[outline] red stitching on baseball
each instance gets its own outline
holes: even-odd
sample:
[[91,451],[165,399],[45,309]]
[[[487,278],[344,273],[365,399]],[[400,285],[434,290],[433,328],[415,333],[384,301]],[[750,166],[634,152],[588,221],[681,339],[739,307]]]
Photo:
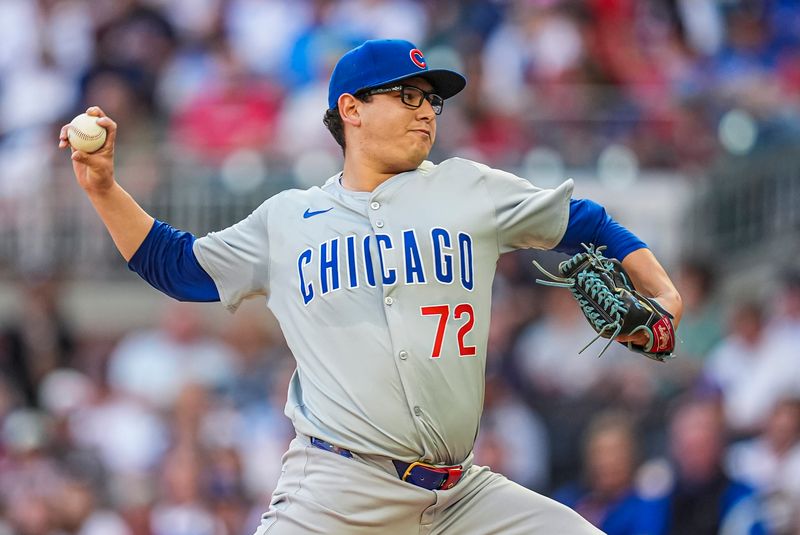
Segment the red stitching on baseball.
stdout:
[[89,135],[73,126],[70,126],[70,129],[73,134],[85,140],[95,140],[100,138],[104,133],[100,132],[92,136]]

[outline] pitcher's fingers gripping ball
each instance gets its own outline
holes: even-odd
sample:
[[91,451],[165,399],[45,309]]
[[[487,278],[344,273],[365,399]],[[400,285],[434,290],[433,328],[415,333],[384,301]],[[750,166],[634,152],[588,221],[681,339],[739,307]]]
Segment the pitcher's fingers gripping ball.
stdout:
[[97,123],[99,117],[90,115],[84,113],[75,117],[68,126],[67,131],[67,136],[69,144],[75,149],[88,153],[92,153],[100,149],[106,141],[107,133],[106,129]]
[[604,246],[584,245],[586,252],[579,253],[559,264],[560,277],[549,273],[538,262],[533,261],[537,268],[549,277],[550,281],[536,280],[541,284],[568,288],[576,299],[583,314],[598,334],[581,352],[600,337],[611,339],[599,355],[602,355],[613,340],[619,336],[634,335],[641,332],[647,333],[648,341],[644,346],[629,342],[625,344],[630,350],[643,354],[652,359],[662,361],[673,357],[675,337],[672,315],[660,306],[656,300],[638,293],[618,259],[604,257],[602,253]]

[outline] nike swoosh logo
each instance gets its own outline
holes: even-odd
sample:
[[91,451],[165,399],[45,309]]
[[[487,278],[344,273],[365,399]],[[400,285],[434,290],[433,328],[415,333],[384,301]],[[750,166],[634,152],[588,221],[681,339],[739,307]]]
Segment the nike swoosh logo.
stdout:
[[333,207],[332,207],[325,210],[311,211],[309,210],[311,209],[306,209],[303,215],[303,218],[306,219],[320,214],[325,213],[333,209]]

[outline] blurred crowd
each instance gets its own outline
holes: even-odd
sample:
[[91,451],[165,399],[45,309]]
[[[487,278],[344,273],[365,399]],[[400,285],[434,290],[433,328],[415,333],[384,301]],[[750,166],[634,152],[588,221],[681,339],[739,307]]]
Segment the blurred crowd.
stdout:
[[0,165],[6,176],[0,193],[35,187],[44,147],[52,148],[53,125],[61,125],[90,104],[101,106],[122,125],[120,142],[152,154],[164,146],[171,157],[215,166],[236,151],[248,149],[279,163],[339,151],[321,124],[330,71],[341,54],[368,37],[407,38],[422,47],[430,64],[460,70],[470,81],[464,93],[446,105],[433,159],[456,153],[501,167],[517,166],[538,155],[555,153],[566,168],[593,168],[606,148],[617,145],[632,153],[641,168],[695,170],[713,160],[719,146],[719,119],[732,108],[744,110],[760,124],[763,136],[800,126],[800,4],[795,0],[467,0],[31,0],[4,0],[0,5],[0,29],[5,39],[0,55]]
[[106,338],[77,336],[60,314],[58,284],[51,280],[29,280],[25,285],[24,307],[15,323],[5,326],[0,342],[0,535],[251,535],[268,501],[280,471],[280,459],[294,430],[282,411],[293,363],[282,340],[262,314],[239,314],[223,328],[213,328],[202,305],[168,303],[152,329],[135,330]]
[[[693,171],[711,163],[719,151],[718,121],[731,108],[748,110],[765,136],[800,129],[800,0],[588,0],[466,1],[444,0],[2,0],[0,16],[0,223],[7,222],[18,201],[48,182],[58,126],[90,104],[98,104],[120,123],[120,160],[144,156],[139,187],[146,187],[159,162],[167,157],[194,171],[222,166],[245,153],[279,163],[302,161],[315,171],[322,156],[338,158],[338,148],[321,124],[330,70],[341,54],[367,37],[399,37],[419,43],[430,64],[461,70],[470,80],[464,95],[446,103],[433,160],[456,154],[501,167],[519,167],[537,148],[555,150],[568,168],[592,167],[608,145],[627,146],[642,167]],[[787,272],[771,300],[721,301],[716,274],[706,262],[687,260],[676,275],[687,308],[680,330],[679,359],[659,365],[615,345],[599,360],[602,341],[577,354],[594,336],[566,291],[534,285],[529,252],[504,256],[498,267],[489,344],[485,413],[475,459],[533,489],[556,496],[612,535],[747,533],[799,534],[800,526],[800,275]],[[211,325],[204,305],[168,304],[152,328],[91,337],[74,330],[62,313],[59,280],[31,275],[20,283],[24,292],[16,315],[0,333],[0,535],[252,535],[280,472],[280,457],[294,433],[282,410],[293,362],[281,336],[260,316],[240,312],[225,324]],[[33,210],[14,214],[21,229],[30,227]]]
[[[755,300],[722,304],[708,264],[688,260],[675,277],[686,304],[677,360],[656,363],[614,344],[598,359],[604,339],[578,353],[595,336],[566,290],[536,285],[529,265],[533,252],[502,256],[495,287],[488,353],[485,411],[476,447],[476,463],[488,465],[529,488],[557,497],[612,535],[800,534],[800,375],[796,349],[800,343],[800,274],[787,272],[768,307]],[[262,304],[213,324],[206,304],[165,303],[161,317],[150,328],[129,330],[104,337],[79,336],[62,315],[60,285],[53,279],[26,280],[19,316],[0,331],[0,535],[252,535],[281,471],[281,456],[294,432],[283,411],[293,359]],[[539,260],[554,261],[552,253],[539,253]]]

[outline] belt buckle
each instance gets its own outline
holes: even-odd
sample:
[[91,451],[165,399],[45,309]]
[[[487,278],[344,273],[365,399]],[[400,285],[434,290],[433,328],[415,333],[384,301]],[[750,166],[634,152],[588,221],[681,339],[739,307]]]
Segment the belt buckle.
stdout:
[[447,490],[455,486],[460,480],[463,474],[462,466],[458,466],[454,467],[447,467],[448,474],[448,478],[443,482],[441,489],[443,490]]
[[401,479],[406,482],[415,467],[421,467],[432,472],[446,476],[437,489],[448,490],[457,484],[463,474],[463,470],[461,465],[450,467],[437,467],[433,465],[419,461],[415,461],[408,465]]

